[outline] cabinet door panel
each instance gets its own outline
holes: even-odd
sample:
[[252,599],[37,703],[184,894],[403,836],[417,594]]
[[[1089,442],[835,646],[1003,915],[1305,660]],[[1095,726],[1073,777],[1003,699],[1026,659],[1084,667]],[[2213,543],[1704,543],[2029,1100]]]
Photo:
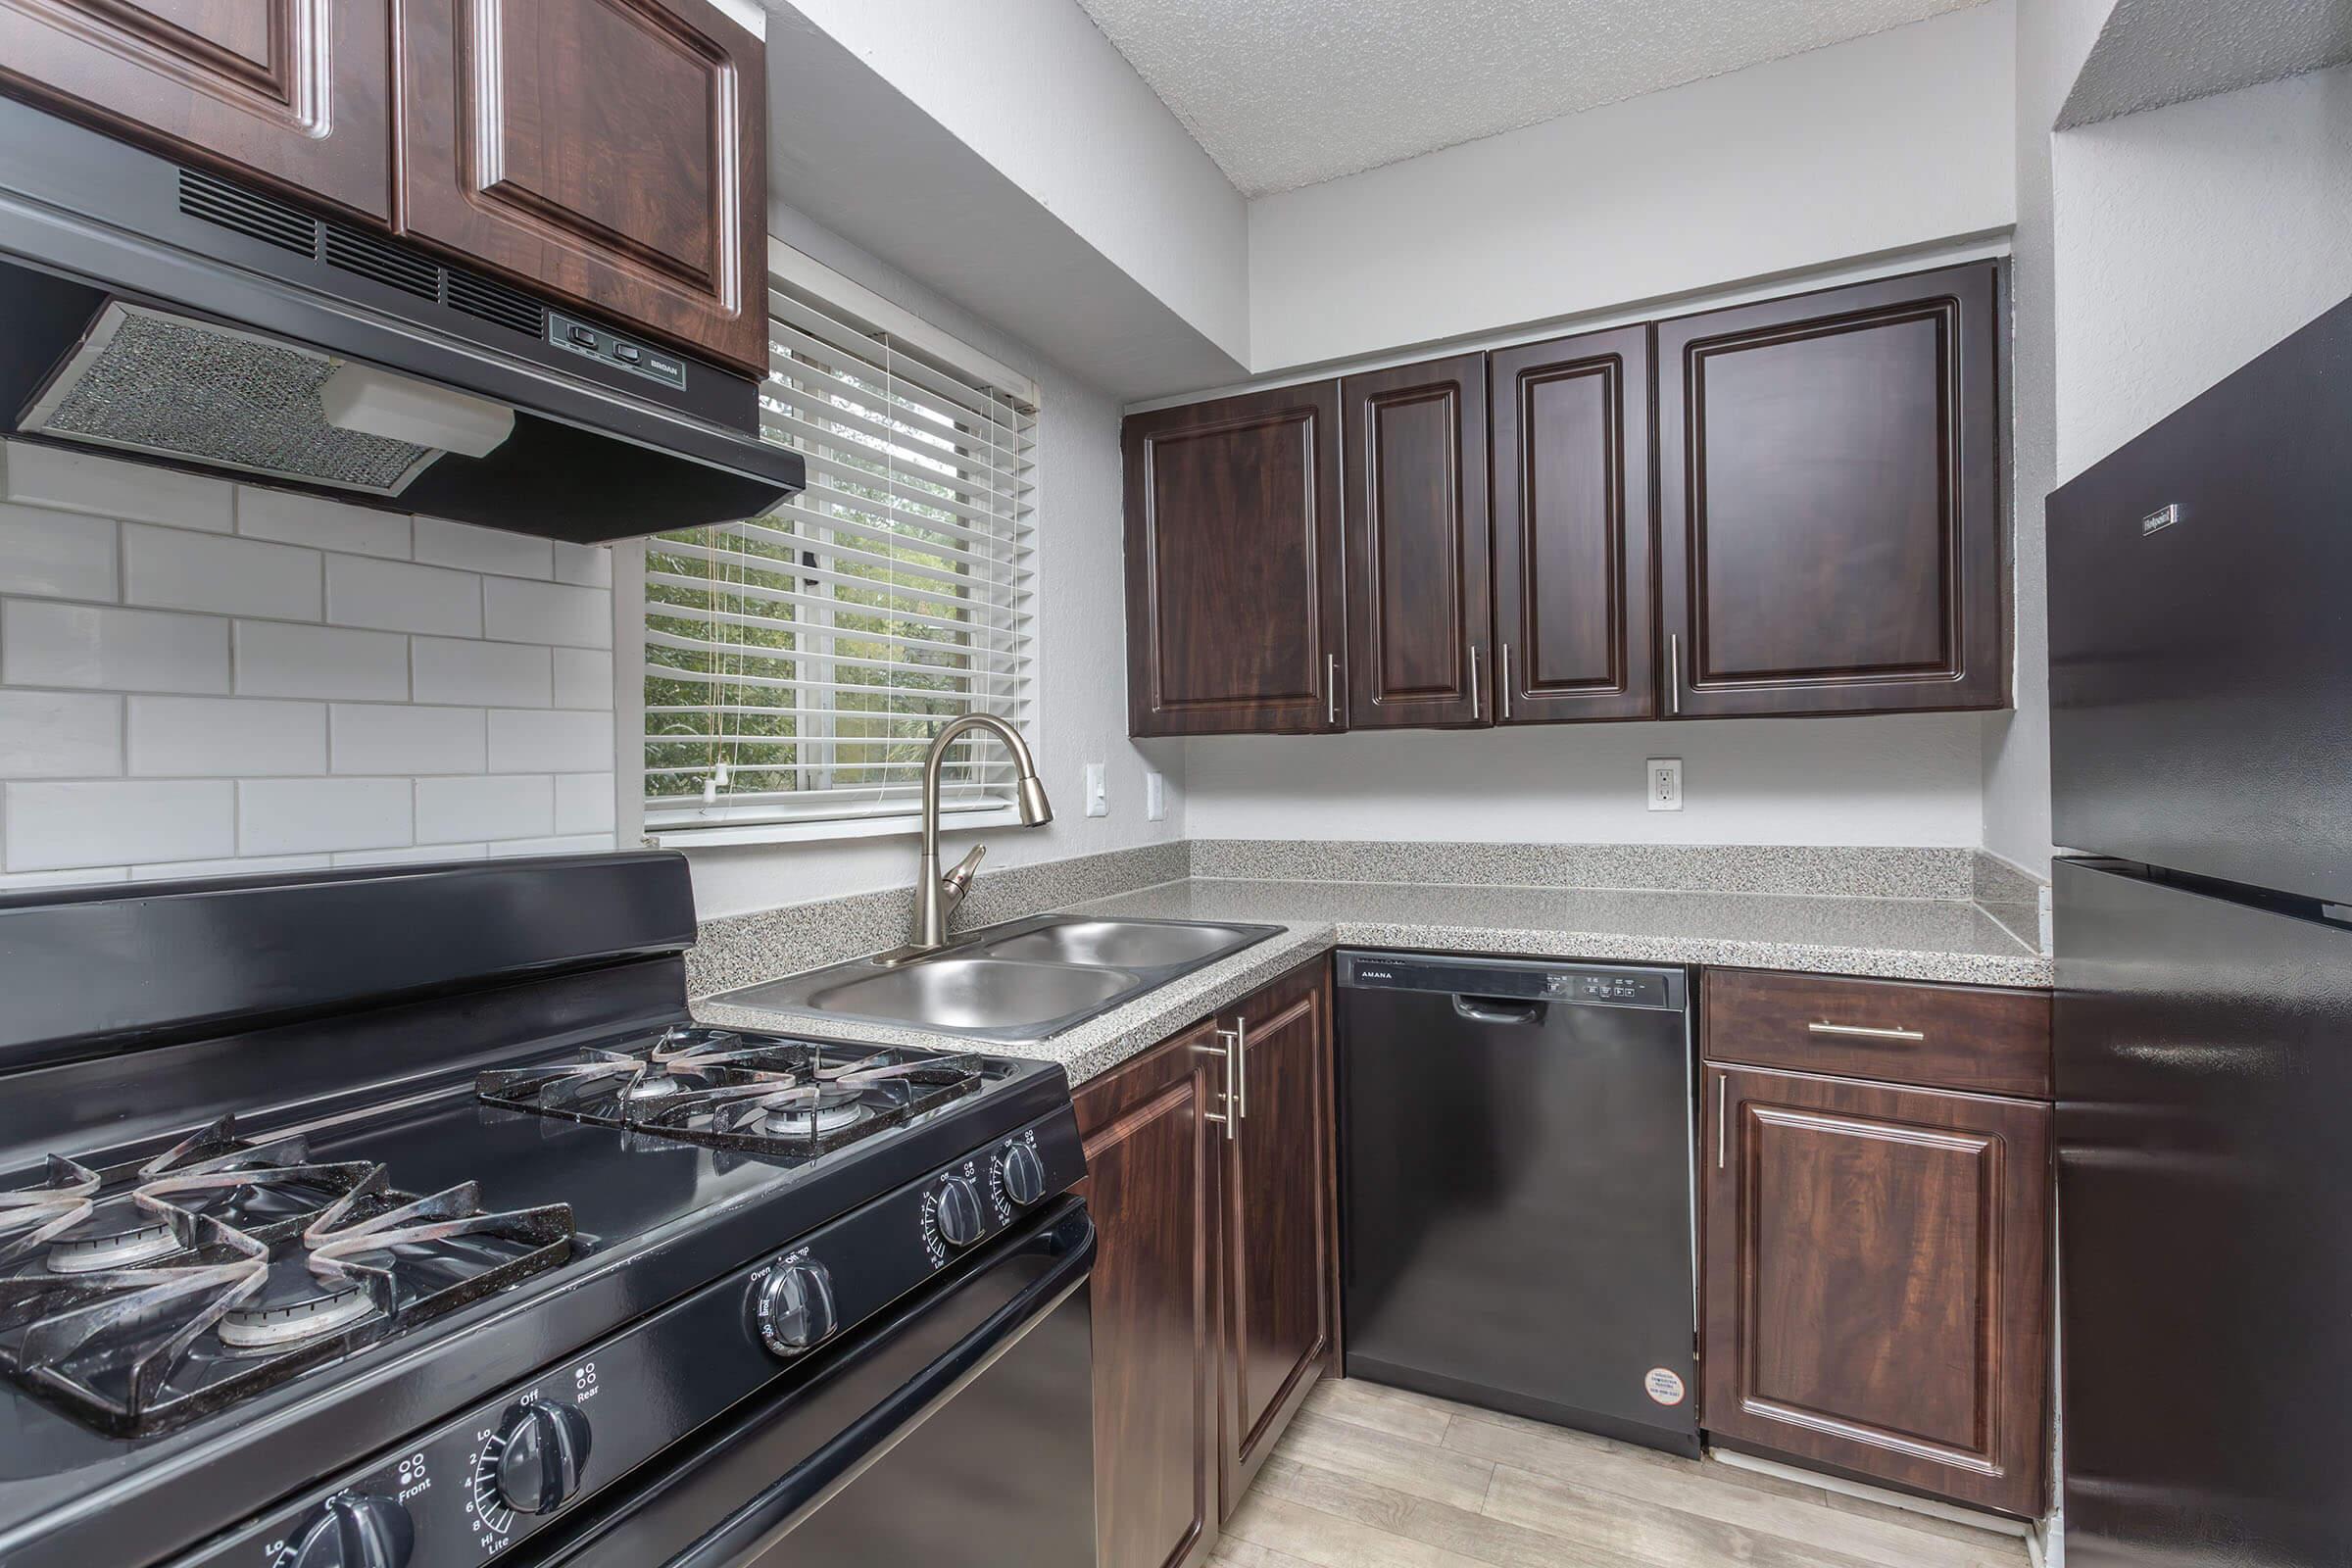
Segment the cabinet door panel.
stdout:
[[1494,354],[1491,368],[1494,517],[1494,588],[1501,723],[1651,716],[1656,709],[1653,646],[1648,328],[1635,326],[1518,347]]
[[1996,264],[1984,263],[1674,319],[1658,324],[1662,619],[1680,687],[1668,706],[1685,715],[1993,707],[2005,702]]
[[2033,1515],[2041,1507],[2045,1454],[2049,1106],[1780,1073],[1710,1068],[1707,1108],[1715,1152],[1704,1177],[1703,1426],[1718,1436],[1981,1505]]
[[1337,680],[1342,680],[1338,388],[1326,382],[1132,416],[1124,426],[1131,730],[1138,735],[1321,731],[1341,727]]
[[1084,1190],[1099,1235],[1098,1261],[1092,1278],[1099,1553],[1104,1568],[1165,1568],[1197,1557],[1216,1533],[1216,1391],[1212,1230],[1221,1132],[1207,1117],[1219,1096],[1220,1050],[1213,1024],[1202,1026],[1086,1085],[1076,1097],[1090,1173]]
[[317,198],[382,222],[391,215],[390,0],[0,0],[0,88],[174,156]]
[[756,373],[766,367],[763,210],[763,56],[760,42],[705,0],[404,0],[403,226],[416,235]]
[[1477,724],[1491,720],[1485,654],[1491,637],[1485,368],[1482,354],[1348,377],[1341,385],[1346,441],[1349,671],[1349,728]]
[[1331,1365],[1336,1343],[1330,999],[1327,965],[1318,960],[1245,1002],[1236,1020],[1241,1027],[1237,1136],[1227,1144],[1221,1248],[1225,1292],[1223,1513],[1229,1516],[1315,1380]]

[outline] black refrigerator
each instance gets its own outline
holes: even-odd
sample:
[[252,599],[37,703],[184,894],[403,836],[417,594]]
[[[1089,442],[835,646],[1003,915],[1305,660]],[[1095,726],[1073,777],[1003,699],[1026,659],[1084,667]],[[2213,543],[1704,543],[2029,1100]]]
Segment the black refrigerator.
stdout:
[[2352,301],[2288,338],[2053,494],[2048,512],[2054,840],[2076,853],[2054,866],[2065,1541],[2070,1568],[2274,1568],[2352,1564]]

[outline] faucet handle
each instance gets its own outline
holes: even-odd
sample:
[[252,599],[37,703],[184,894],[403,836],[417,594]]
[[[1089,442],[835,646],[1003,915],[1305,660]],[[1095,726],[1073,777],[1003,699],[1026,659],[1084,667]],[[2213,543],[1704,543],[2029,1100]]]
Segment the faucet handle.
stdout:
[[977,845],[941,878],[942,890],[952,899],[959,902],[968,892],[976,876],[977,868],[986,854],[986,845]]

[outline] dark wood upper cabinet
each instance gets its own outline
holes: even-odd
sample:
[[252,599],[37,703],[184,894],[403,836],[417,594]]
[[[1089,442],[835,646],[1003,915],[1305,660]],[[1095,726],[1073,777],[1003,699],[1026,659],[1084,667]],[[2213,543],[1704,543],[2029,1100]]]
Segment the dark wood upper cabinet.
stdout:
[[1123,423],[1130,720],[1134,735],[1329,731],[1344,727],[1339,388],[1329,381],[1132,416]]
[[1649,332],[1640,324],[1496,351],[1490,362],[1494,510],[1494,585],[1498,722],[1530,723],[1652,716],[1657,710],[1653,624]]
[[1858,1475],[2030,1518],[2040,1514],[2046,1493],[2050,1107],[2044,1103],[1708,1065],[1703,1128],[1702,1425],[1719,1441],[1769,1449]]
[[1105,1568],[1168,1568],[1202,1557],[1219,1525],[1217,1442],[1218,1353],[1214,1277],[1215,1194],[1224,1146],[1221,1124],[1223,1051],[1212,1020],[1082,1086],[1075,1099],[1089,1173],[1083,1190],[1097,1228],[1100,1250],[1090,1288],[1096,1392],[1096,1459],[1099,1557]]
[[391,218],[391,0],[0,0],[0,89],[171,156],[225,171],[318,199],[382,224]]
[[762,43],[706,0],[399,0],[403,48],[400,223],[408,233],[758,375],[767,368]]
[[1220,1243],[1226,1350],[1222,1371],[1221,1518],[1230,1515],[1315,1382],[1336,1363],[1337,1330],[1333,1042],[1329,963],[1320,957],[1247,999],[1224,1021],[1235,1057],[1234,1136],[1226,1142]]
[[1683,318],[1657,324],[1661,630],[1667,642],[1668,712],[1687,716],[1990,708],[2007,702],[1999,428],[2002,326],[1998,263],[1985,262]]
[[1347,377],[1340,385],[1345,434],[1348,728],[1461,726],[1491,721],[1491,616],[1485,355],[1476,354]]

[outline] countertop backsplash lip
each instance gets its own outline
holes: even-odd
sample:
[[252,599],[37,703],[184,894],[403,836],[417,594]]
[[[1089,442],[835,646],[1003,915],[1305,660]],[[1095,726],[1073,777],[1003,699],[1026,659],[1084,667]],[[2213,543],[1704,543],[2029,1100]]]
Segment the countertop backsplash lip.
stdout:
[[1979,851],[1973,847],[1394,840],[1276,840],[1192,839],[1191,872],[1195,877],[1382,884],[1767,894],[1965,901],[1974,897]]
[[975,1041],[923,1030],[746,1008],[710,1000],[714,994],[882,950],[899,941],[910,895],[904,891],[858,895],[707,922],[688,962],[695,1013],[706,1022],[876,1043],[969,1049],[1058,1061],[1077,1082],[1103,1071],[1331,947],[1351,946],[1615,961],[1729,965],[1976,985],[2048,987],[2051,963],[2020,930],[2022,904],[1988,907],[1973,900],[1975,851],[1954,852],[1944,897],[1651,887],[1631,889],[1219,875],[1200,869],[1193,843],[1178,842],[1004,869],[982,878],[956,926],[960,931],[1048,910],[1155,918],[1251,920],[1282,925],[1283,933],[1042,1043]]

